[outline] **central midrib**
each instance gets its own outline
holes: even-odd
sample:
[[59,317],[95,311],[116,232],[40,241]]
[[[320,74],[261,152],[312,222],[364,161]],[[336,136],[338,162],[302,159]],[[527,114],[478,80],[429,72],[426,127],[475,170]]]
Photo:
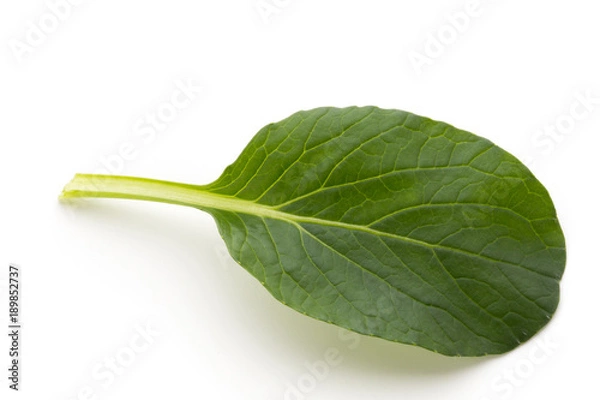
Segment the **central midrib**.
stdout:
[[207,191],[203,186],[190,185],[166,181],[132,177],[105,175],[92,175],[78,174],[65,188],[61,197],[66,198],[89,197],[133,199],[183,205],[206,210],[212,209],[269,218],[297,224],[309,224],[351,230],[402,241],[431,249],[447,250],[497,263],[501,263],[521,268],[544,277],[556,280],[556,278],[513,262],[498,259],[482,254],[440,244],[433,244],[425,241],[383,231],[376,230],[363,225],[358,225],[349,223],[292,214],[275,209],[271,206],[261,204],[251,201]]

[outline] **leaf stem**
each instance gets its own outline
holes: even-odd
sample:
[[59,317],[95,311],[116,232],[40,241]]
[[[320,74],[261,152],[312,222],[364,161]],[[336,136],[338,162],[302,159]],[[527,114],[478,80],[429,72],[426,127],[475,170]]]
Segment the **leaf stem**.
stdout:
[[141,200],[181,205],[207,210],[213,209],[255,214],[265,216],[278,214],[270,207],[234,197],[209,192],[203,186],[128,176],[89,174],[76,174],[74,178],[65,186],[59,198],[61,200],[77,198],[111,198]]
[[[166,181],[126,176],[91,174],[76,174],[74,178],[65,186],[59,198],[63,199],[82,198],[113,198],[142,200],[197,207],[214,207],[224,200],[232,200],[229,198],[204,191],[201,186]],[[223,208],[223,204],[219,204],[217,208]],[[220,202],[219,197],[223,197]]]

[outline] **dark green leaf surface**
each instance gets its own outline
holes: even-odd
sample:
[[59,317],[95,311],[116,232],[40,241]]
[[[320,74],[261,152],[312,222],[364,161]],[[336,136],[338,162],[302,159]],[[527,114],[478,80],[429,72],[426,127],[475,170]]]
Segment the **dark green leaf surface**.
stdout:
[[363,334],[419,346],[448,355],[476,356],[507,352],[532,336],[549,321],[559,302],[559,282],[565,267],[565,242],[551,199],[543,186],[519,160],[489,141],[449,125],[402,111],[352,107],[348,108],[321,108],[297,113],[284,120],[264,127],[216,182],[204,187],[138,178],[78,174],[63,192],[63,197],[109,197],[150,200],[192,206],[212,214],[233,258],[257,278],[276,299],[300,312]]
[[559,303],[559,283],[565,264],[565,242],[549,194],[524,165],[508,153],[487,140],[451,126],[405,112],[368,107],[340,109],[324,108],[301,112],[261,130],[238,158],[216,182],[204,188],[212,192],[257,203],[279,212],[276,217],[210,209],[233,258],[264,284],[278,300],[301,312],[357,332],[420,346],[448,355],[472,356],[506,352],[526,340],[546,324]]

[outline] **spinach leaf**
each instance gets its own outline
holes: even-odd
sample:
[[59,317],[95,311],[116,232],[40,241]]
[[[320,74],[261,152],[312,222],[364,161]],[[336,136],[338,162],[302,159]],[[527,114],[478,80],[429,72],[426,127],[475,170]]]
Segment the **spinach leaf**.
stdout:
[[559,302],[559,283],[566,262],[565,241],[551,200],[545,188],[519,160],[486,139],[433,120],[402,111],[365,107],[324,108],[302,111],[260,130],[233,164],[212,184],[200,186],[137,178],[102,175],[78,175],[65,187],[62,197],[108,197],[149,200],[195,207],[212,214],[233,258],[259,280],[276,299],[304,314],[360,333],[418,346],[451,356],[477,356],[507,352],[539,331],[550,319]]

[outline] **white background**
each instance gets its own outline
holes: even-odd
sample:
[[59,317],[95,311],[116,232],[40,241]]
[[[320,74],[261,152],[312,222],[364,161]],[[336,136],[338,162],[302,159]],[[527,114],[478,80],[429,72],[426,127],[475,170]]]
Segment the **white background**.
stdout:
[[[597,255],[597,181],[600,116],[600,69],[598,12],[589,1],[482,1],[475,7],[464,1],[366,1],[266,0],[279,11],[263,18],[256,8],[257,0],[204,1],[90,0],[58,10],[59,20],[43,0],[24,0],[0,4],[0,63],[1,279],[7,279],[9,261],[22,267],[23,291],[22,391],[10,394],[3,371],[0,398],[47,399],[369,399],[562,399],[577,393],[597,393],[597,368],[587,366],[600,355],[595,321],[599,273]],[[568,263],[562,286],[560,308],[549,325],[532,340],[507,355],[477,359],[448,358],[420,349],[372,338],[348,336],[335,327],[307,318],[274,301],[255,279],[229,259],[212,219],[196,210],[164,205],[119,201],[85,201],[70,205],[59,204],[57,195],[75,172],[95,172],[107,165],[117,173],[196,183],[210,183],[231,163],[258,129],[298,110],[326,106],[373,105],[415,112],[485,136],[526,161],[553,197],[567,239]],[[141,138],[139,128],[176,96],[179,82],[192,82],[195,91],[173,120]],[[106,363],[116,356],[126,364],[112,380]],[[0,363],[6,372],[8,344],[3,334]],[[339,352],[335,365],[323,365],[327,352]],[[136,336],[138,329],[150,329],[151,339]],[[7,310],[5,287],[2,291],[2,314]],[[34,31],[42,25],[48,33],[35,37]],[[590,96],[596,100],[584,105],[580,97]],[[131,344],[144,347],[132,354]],[[417,68],[415,58],[428,62]]]

